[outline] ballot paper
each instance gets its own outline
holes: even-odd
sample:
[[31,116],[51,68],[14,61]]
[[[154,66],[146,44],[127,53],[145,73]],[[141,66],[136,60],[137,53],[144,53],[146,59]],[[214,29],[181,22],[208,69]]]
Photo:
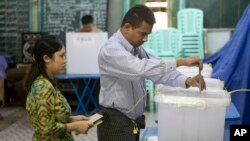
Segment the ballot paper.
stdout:
[[97,113],[89,117],[89,122],[93,123],[93,126],[100,125],[98,124],[102,123],[101,117],[102,119],[103,116],[101,114]]

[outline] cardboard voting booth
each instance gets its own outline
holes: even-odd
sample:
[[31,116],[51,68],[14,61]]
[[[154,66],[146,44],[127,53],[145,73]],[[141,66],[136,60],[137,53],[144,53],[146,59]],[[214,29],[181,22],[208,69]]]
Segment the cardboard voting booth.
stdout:
[[71,32],[73,33],[66,33],[66,42],[67,70],[67,74],[99,74],[98,60],[98,56],[100,48],[101,48],[108,39],[108,37],[107,32],[93,33],[75,33]]

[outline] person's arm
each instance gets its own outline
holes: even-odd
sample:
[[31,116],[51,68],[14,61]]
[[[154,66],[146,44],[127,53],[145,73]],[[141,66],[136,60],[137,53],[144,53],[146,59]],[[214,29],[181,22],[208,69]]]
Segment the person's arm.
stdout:
[[176,65],[177,67],[182,66],[196,66],[200,68],[201,71],[203,69],[203,65],[202,60],[195,56],[191,56],[191,57],[184,58],[176,59]]
[[66,126],[67,131],[72,132],[72,131],[76,131],[78,133],[86,133],[88,130],[93,124],[89,122],[86,120],[84,121],[76,121],[71,123],[67,123]]
[[[175,69],[176,67],[176,62],[175,60],[171,61],[162,60],[158,59],[145,58],[141,59],[132,55],[131,53],[126,51],[123,47],[118,47],[122,45],[118,44],[111,44],[107,47],[105,47],[101,49],[98,60],[100,73],[104,76],[106,75],[110,75],[119,78],[124,79],[135,80],[144,79],[146,78],[158,83],[161,83],[173,86],[177,86],[184,87],[186,86],[185,81],[187,77],[181,74]],[[173,80],[177,80],[178,81],[173,81]]]
[[[151,79],[155,82],[166,84],[166,85],[177,86],[178,80],[180,83],[185,81],[185,85],[180,85],[187,88],[192,87],[199,87],[200,84],[201,86],[201,90],[206,89],[206,86],[203,76],[196,75],[195,77],[189,77],[181,76],[181,74],[175,71],[171,72],[171,71],[167,73],[173,73],[170,75],[166,75],[168,74],[158,77],[160,76],[151,76]],[[203,67],[203,64],[201,60],[197,57],[196,56],[193,56],[189,57],[180,59],[176,59],[176,63],[175,63],[177,67],[180,66],[198,66],[201,71]],[[142,48],[141,47],[142,54],[144,58],[149,58],[160,59],[147,52]],[[170,79],[171,80],[170,76],[172,77],[172,78],[172,81],[165,81]],[[198,78],[201,77],[201,79]],[[177,78],[175,79],[173,79],[173,78]],[[176,77],[177,76],[179,77]]]
[[134,80],[144,78],[148,76],[159,75],[160,75],[169,71],[169,68],[177,66],[174,63],[176,62],[169,63],[165,61],[157,59],[149,59],[143,58],[145,59],[139,59],[138,57],[134,56],[129,52],[125,51],[126,50],[121,47],[114,47],[117,46],[121,46],[118,44],[112,44],[113,47],[102,48],[99,55],[98,61],[99,65],[100,73],[104,75],[111,75],[120,78]]
[[68,120],[69,123],[79,121],[89,120],[89,118],[83,115],[79,115],[75,116],[70,116],[69,118],[69,122]]

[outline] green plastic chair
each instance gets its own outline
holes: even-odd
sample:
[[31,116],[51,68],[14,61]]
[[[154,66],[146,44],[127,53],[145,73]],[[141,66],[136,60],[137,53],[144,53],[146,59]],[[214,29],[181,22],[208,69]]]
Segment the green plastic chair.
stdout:
[[195,34],[194,35],[188,34],[181,34],[181,39],[180,46],[182,49],[182,56],[185,57],[193,56],[197,56],[202,59],[203,57],[204,59],[204,50],[203,39],[201,35]]
[[165,29],[161,31],[162,33],[163,40],[164,42],[164,46],[161,47],[159,51],[164,55],[164,54],[168,54],[171,53],[176,54],[178,52],[179,48],[180,33],[179,32],[176,28],[168,28],[166,29]]
[[145,44],[144,42],[144,47],[146,50],[150,50],[155,52],[157,55],[157,56],[159,55],[159,51],[162,46],[164,46],[164,42],[163,37],[161,31],[162,30],[156,30],[158,31],[154,31],[148,36],[148,40]]
[[199,9],[193,8],[188,8],[180,10],[179,9],[177,16],[178,30],[179,30],[181,35],[180,36],[181,40],[180,43],[180,47],[182,51],[182,56],[185,57],[193,56],[197,56],[202,59],[203,57],[204,59],[204,54],[203,35],[203,20],[204,22],[203,15],[203,11]]
[[148,38],[148,42],[146,42],[144,48],[147,50],[153,50],[157,55],[159,57],[163,59],[174,59],[179,55],[181,50],[180,47],[180,35],[179,30],[178,30],[175,28],[168,28],[166,29],[165,29],[154,31],[150,34]]
[[204,27],[203,23],[204,19],[204,15],[202,10],[194,8],[188,8],[180,10],[179,10],[177,14],[177,26],[180,33],[191,34],[198,34],[202,35],[203,31],[203,27]]

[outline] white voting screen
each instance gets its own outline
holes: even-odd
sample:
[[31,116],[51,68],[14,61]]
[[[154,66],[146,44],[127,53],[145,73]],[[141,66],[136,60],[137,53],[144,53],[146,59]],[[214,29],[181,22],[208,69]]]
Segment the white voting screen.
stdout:
[[108,39],[108,37],[107,32],[93,33],[75,33],[71,32],[73,33],[66,33],[66,44],[67,70],[67,74],[99,74],[98,61],[98,55],[99,51],[102,46]]

